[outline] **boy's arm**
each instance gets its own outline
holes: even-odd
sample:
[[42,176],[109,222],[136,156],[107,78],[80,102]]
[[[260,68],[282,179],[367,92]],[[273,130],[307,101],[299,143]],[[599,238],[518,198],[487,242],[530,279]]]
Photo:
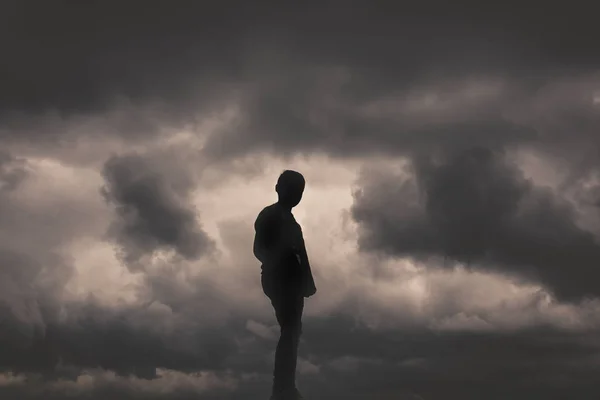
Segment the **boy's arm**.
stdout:
[[255,229],[255,235],[253,248],[253,252],[256,258],[264,264],[272,264],[276,262],[281,251],[280,247],[281,221],[274,214],[263,211],[259,215],[254,225]]
[[301,264],[304,266],[305,272],[304,279],[305,277],[304,288],[305,291],[304,296],[309,297],[315,294],[317,290],[316,287],[313,276],[305,245],[304,239],[302,237],[302,245],[300,251]]

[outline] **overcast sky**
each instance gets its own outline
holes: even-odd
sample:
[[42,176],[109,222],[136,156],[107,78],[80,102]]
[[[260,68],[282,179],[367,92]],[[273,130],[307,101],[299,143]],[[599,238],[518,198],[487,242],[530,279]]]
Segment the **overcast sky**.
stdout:
[[297,384],[309,399],[345,400],[600,399],[600,53],[597,49],[600,25],[594,12],[573,2],[558,5],[509,2],[473,4],[439,1],[400,6],[394,2],[358,1],[301,2],[284,7],[281,2],[185,1],[49,1],[9,0],[0,2],[0,394],[1,399],[55,399],[256,400],[268,397],[278,328],[270,304],[260,289],[260,265],[252,255],[253,223],[260,209],[276,201],[275,180],[284,169],[300,170],[307,182],[304,200],[293,212],[303,228],[319,293],[307,301]]

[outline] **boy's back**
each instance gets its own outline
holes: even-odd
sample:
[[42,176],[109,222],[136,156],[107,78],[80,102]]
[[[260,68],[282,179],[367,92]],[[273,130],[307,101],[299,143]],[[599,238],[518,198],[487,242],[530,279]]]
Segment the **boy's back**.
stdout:
[[[255,228],[256,234],[254,250],[255,255],[262,263],[262,270],[263,282],[269,283],[266,291],[271,292],[272,285],[282,286],[288,291],[294,287],[300,288],[305,280],[303,276],[306,272],[302,261],[305,250],[303,237],[301,228],[290,211],[275,203],[264,208],[259,214],[255,222]],[[272,293],[266,293],[269,297]]]

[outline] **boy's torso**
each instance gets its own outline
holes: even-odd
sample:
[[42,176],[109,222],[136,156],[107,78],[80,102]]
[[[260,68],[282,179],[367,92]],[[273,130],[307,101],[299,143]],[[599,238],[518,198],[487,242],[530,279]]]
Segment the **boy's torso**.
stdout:
[[300,254],[304,246],[303,234],[301,228],[290,211],[283,208],[276,203],[264,208],[261,212],[263,216],[276,221],[279,228],[277,241],[278,245],[292,250],[293,256],[281,260],[275,265],[267,266],[263,264],[262,267],[263,272],[276,272],[273,270],[287,269],[285,270],[293,269],[300,266],[301,262]]

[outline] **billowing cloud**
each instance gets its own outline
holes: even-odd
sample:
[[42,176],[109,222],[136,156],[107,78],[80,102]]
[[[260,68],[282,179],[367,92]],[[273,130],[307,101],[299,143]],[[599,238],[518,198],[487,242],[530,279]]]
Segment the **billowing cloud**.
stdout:
[[592,234],[577,225],[573,206],[560,198],[549,188],[538,187],[532,182],[524,178],[520,170],[504,154],[483,148],[474,149],[450,155],[441,160],[421,159],[414,163],[411,171],[399,175],[392,170],[367,173],[362,178],[362,185],[357,194],[352,214],[362,228],[361,247],[366,250],[379,250],[392,255],[418,258],[443,257],[479,268],[495,269],[544,283],[559,297],[571,300],[600,294],[593,278],[600,256],[600,246]]
[[[61,241],[46,241],[43,234],[35,233],[35,221],[41,216],[20,201],[18,193],[24,187],[34,171],[27,161],[3,152],[0,164],[0,180],[3,184],[0,190],[0,290],[0,316],[3,328],[0,332],[0,338],[6,349],[0,357],[0,369],[43,369],[44,354],[31,352],[32,346],[44,336],[48,328],[48,324],[56,315],[62,286],[71,277],[73,270],[69,258],[60,252],[57,246]],[[55,221],[47,220],[50,224]]]
[[103,173],[107,183],[102,192],[108,202],[115,205],[118,219],[109,231],[123,249],[125,262],[132,265],[160,250],[174,250],[177,255],[187,259],[196,259],[213,248],[213,242],[202,229],[199,223],[195,212],[190,205],[185,203],[185,197],[191,188],[183,176],[179,187],[175,187],[179,182],[167,180],[141,157],[136,155],[113,157],[106,162]]

